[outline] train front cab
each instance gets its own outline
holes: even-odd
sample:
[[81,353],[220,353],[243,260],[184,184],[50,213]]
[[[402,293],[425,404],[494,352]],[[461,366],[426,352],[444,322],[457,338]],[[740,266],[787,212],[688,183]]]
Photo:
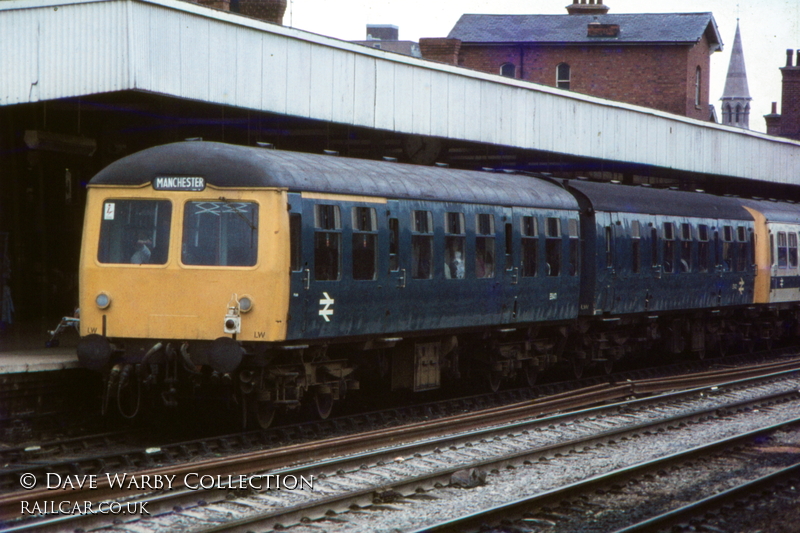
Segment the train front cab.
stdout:
[[[140,381],[143,387],[172,406],[178,398],[181,385],[210,381],[230,382],[247,354],[240,346],[249,342],[278,342],[285,339],[288,302],[289,234],[285,189],[226,189],[199,182],[173,181],[160,188],[156,180],[142,185],[89,185],[80,270],[81,341],[77,352],[82,366],[105,373],[108,402],[139,389],[131,384]],[[187,380],[177,380],[178,373],[195,377]],[[135,406],[122,413],[132,417]],[[140,398],[131,402],[138,407]]]

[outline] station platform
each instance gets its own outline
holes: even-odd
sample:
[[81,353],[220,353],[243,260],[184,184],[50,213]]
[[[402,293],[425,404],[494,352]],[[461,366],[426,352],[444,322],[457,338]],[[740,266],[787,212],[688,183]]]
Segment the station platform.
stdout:
[[47,343],[51,340],[50,330],[54,329],[57,324],[49,324],[49,328],[43,324],[15,324],[0,333],[0,374],[10,374],[53,371],[79,368],[76,352],[78,333],[72,328],[68,328],[57,337],[58,341],[58,347],[47,347]]

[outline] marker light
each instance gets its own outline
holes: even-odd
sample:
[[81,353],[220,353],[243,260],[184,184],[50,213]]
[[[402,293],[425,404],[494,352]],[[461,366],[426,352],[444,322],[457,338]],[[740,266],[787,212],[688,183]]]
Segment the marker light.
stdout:
[[108,295],[104,293],[99,293],[101,294],[98,294],[95,301],[96,301],[96,305],[101,309],[103,309],[107,308],[110,304],[110,299]]
[[247,296],[243,296],[238,301],[239,305],[239,309],[241,313],[245,313],[251,310],[253,304],[251,298]]

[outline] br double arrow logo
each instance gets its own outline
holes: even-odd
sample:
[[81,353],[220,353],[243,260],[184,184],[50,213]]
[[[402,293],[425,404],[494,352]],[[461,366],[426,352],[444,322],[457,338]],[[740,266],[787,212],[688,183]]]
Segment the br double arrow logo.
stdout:
[[330,297],[327,292],[323,292],[324,298],[319,300],[319,304],[324,307],[319,310],[319,314],[326,322],[330,322],[330,318],[335,311],[331,308],[335,301],[335,300]]

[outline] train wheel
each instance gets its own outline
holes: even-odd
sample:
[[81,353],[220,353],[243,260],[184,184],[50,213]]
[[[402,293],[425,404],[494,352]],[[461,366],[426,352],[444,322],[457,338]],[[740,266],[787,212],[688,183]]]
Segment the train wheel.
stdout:
[[256,403],[255,410],[256,421],[261,429],[266,429],[271,426],[276,414],[277,408],[276,404],[271,401],[260,401]]
[[332,393],[328,392],[323,392],[318,390],[314,393],[313,404],[316,414],[320,419],[325,420],[330,416],[334,402]]
[[495,371],[489,371],[487,374],[487,382],[489,389],[493,392],[497,392],[499,389],[502,382],[502,373]]

